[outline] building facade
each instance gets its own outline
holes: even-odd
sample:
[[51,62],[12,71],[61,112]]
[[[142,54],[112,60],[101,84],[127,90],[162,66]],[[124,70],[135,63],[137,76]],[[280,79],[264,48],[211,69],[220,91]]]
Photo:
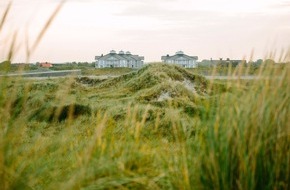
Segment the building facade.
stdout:
[[196,56],[189,56],[185,54],[181,51],[177,51],[175,55],[171,56],[170,55],[164,56],[161,57],[161,60],[165,63],[172,64],[176,64],[181,66],[185,68],[196,68],[198,66],[197,63],[198,57]]
[[247,61],[245,60],[236,60],[228,58],[225,59],[221,58],[217,60],[215,60],[211,58],[210,60],[203,60],[198,64],[201,66],[212,66],[210,67],[219,66],[227,66],[227,67],[231,65],[233,67],[235,67],[239,65],[240,64],[247,64]]
[[115,53],[117,52],[113,50],[108,53],[108,54],[94,57],[96,61],[95,66],[97,68],[105,68],[112,67],[110,68],[119,67],[137,68],[141,68],[143,66],[144,62],[144,57],[142,56],[136,55],[132,55],[128,50],[126,53],[123,51],[118,52],[120,53]]

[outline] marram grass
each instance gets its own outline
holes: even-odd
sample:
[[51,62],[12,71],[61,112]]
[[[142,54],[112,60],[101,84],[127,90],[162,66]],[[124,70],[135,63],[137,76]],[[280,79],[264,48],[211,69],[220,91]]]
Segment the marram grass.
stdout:
[[[289,189],[290,157],[290,138],[289,111],[290,107],[289,86],[290,79],[289,64],[278,66],[266,64],[256,68],[239,66],[235,68],[206,68],[189,71],[179,67],[160,64],[152,64],[138,71],[133,71],[124,69],[114,70],[119,74],[126,74],[116,78],[103,79],[77,78],[72,77],[40,80],[21,78],[0,77],[0,189],[142,189]],[[247,81],[238,80],[232,81],[208,81],[203,77],[192,73],[210,73],[215,74],[225,74],[238,76],[249,73],[258,75],[260,79]],[[35,50],[63,4],[62,2],[52,14],[30,48],[27,40],[26,49],[27,61]],[[15,31],[7,56],[8,61],[0,65],[0,72],[4,74],[16,68],[9,63],[16,53],[17,42],[17,34]],[[96,75],[111,72],[111,69],[95,70],[81,68],[85,75]],[[0,21],[0,33],[5,24],[11,5],[9,3]],[[289,60],[289,53],[285,59]],[[31,68],[20,68],[24,70]]]
[[[203,189],[289,189],[290,157],[289,148],[289,80],[289,68],[285,67],[278,75],[265,68],[267,72],[261,71],[261,79],[245,82],[240,80],[223,83],[208,81],[199,75],[194,75],[179,67],[160,64],[153,64],[133,73],[115,78],[90,83],[89,79],[70,78],[48,79],[40,81],[22,78],[1,78],[0,85],[1,92],[0,99],[0,181],[1,189]],[[263,73],[267,73],[267,77],[263,77]]]
[[199,167],[200,181],[203,188],[208,189],[288,189],[290,178],[289,172],[290,154],[290,127],[289,123],[290,99],[290,88],[289,84],[290,80],[289,66],[279,75],[268,75],[272,73],[267,68],[267,78],[255,81],[243,92],[222,95],[219,99],[218,108],[217,112],[213,119],[209,120],[202,150]]

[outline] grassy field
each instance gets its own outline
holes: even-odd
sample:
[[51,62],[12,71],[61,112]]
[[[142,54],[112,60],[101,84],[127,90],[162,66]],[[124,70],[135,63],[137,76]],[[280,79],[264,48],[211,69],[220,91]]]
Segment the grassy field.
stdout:
[[[161,64],[152,64],[134,72],[129,72],[118,77],[101,80],[84,77],[76,78],[62,78],[39,80],[0,77],[0,189],[174,189],[289,189],[290,173],[290,129],[289,125],[290,97],[290,71],[288,66],[278,71],[272,68],[262,67],[257,74],[271,76],[260,80],[244,81],[208,81],[203,77],[180,67]],[[239,74],[239,67],[234,71]]]

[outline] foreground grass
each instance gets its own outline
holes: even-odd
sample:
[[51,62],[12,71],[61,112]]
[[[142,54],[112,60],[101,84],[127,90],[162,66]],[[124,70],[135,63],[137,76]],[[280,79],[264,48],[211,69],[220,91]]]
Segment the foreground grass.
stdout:
[[260,74],[266,73],[272,76],[259,80],[243,82],[237,81],[231,83],[208,81],[179,67],[160,64],[155,64],[119,77],[106,80],[83,78],[50,79],[41,81],[22,79],[0,78],[0,116],[1,120],[0,141],[0,189],[202,189],[288,189],[290,178],[289,128],[290,78],[289,68],[285,68],[278,74],[270,70],[261,70]]

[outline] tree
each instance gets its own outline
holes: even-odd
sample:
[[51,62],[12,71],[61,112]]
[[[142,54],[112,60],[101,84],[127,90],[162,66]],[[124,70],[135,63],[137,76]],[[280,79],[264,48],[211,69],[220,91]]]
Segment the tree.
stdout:
[[266,59],[265,62],[266,65],[271,65],[275,64],[275,61],[271,59]]
[[0,71],[3,71],[8,72],[11,68],[11,61],[3,61],[5,62],[1,62],[0,65]]

